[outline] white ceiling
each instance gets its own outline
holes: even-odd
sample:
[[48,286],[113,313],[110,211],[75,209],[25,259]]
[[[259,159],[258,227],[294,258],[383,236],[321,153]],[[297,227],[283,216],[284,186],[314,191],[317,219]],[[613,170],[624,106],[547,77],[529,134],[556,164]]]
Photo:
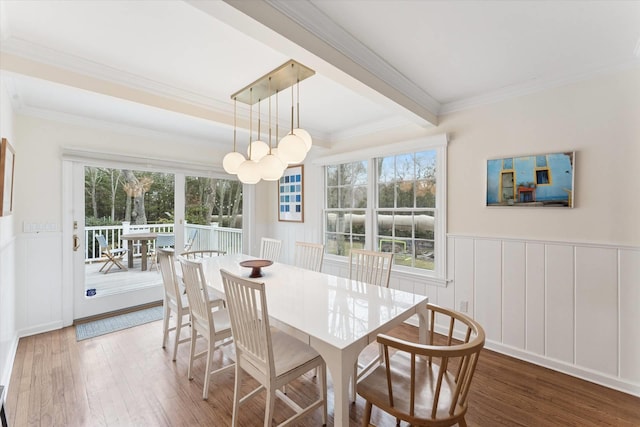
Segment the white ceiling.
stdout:
[[[430,128],[441,114],[544,89],[613,70],[640,66],[640,1],[378,1],[366,0],[334,1],[163,0],[159,1],[0,1],[0,63],[14,107],[20,112],[119,128],[126,131],[176,135],[190,140],[228,146],[232,136],[233,110],[230,95],[292,57],[318,72],[300,84],[301,125],[310,131],[318,145],[333,148],[365,136],[386,131]],[[281,125],[287,127],[290,97],[289,92],[280,97]],[[241,125],[246,125],[247,109],[240,104]]]

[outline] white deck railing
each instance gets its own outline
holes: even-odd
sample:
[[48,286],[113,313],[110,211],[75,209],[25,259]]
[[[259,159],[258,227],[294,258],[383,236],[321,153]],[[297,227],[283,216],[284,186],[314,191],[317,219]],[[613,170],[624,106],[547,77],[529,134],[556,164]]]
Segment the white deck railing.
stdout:
[[[242,253],[242,229],[219,227],[217,223],[207,225],[185,224],[185,244],[191,243],[190,250],[214,249],[225,251],[229,254]],[[134,232],[146,232],[174,234],[174,224],[157,224],[131,225],[124,223],[121,225],[85,227],[84,243],[85,253],[85,262],[92,262],[102,259],[99,246],[95,237],[98,233],[105,235],[107,241],[112,247],[117,248],[124,245],[120,238],[122,234]],[[134,256],[140,256],[140,245],[134,247]],[[155,250],[155,241],[151,241],[148,250]],[[193,242],[188,241],[193,237]]]

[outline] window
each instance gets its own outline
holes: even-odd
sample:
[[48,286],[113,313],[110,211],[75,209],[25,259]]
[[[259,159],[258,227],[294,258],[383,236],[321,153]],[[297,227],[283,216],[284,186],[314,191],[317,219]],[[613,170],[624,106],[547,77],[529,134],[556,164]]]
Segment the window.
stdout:
[[434,270],[435,245],[434,232],[436,197],[436,150],[385,157],[376,159],[377,169],[377,207],[375,211],[375,221],[377,225],[376,242],[376,250],[384,252],[394,252],[394,264],[429,270]]
[[340,255],[348,255],[351,248],[365,248],[365,218],[367,203],[368,166],[366,161],[326,166],[325,241],[326,253]]
[[352,247],[394,253],[394,270],[444,277],[444,257],[446,221],[445,203],[446,189],[445,177],[446,153],[446,142],[427,148],[422,144],[402,144],[396,151],[400,151],[400,147],[415,151],[377,156],[355,162],[326,165],[325,236],[326,254],[331,255],[347,256]]
[[550,171],[548,165],[546,156],[536,156],[536,169],[535,171],[536,185],[543,185],[551,183],[550,175]]

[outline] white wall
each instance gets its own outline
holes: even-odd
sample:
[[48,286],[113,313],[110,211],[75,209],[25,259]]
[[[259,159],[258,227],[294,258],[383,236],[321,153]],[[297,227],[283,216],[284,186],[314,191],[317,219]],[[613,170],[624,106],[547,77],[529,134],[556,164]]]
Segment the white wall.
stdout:
[[[17,333],[15,319],[16,311],[15,307],[16,279],[14,263],[15,255],[15,244],[14,215],[0,217],[0,384],[8,385],[13,360],[17,346]],[[14,114],[10,104],[2,74],[0,74],[0,138],[6,138],[16,151],[16,160],[22,155],[19,141],[14,136]]]
[[[469,302],[469,313],[481,322],[487,331],[487,347],[527,360],[635,394],[640,394],[640,184],[640,68],[606,75],[483,107],[443,116],[438,127],[427,134],[447,133],[449,137],[448,160],[448,253],[447,278],[453,281],[445,287],[393,273],[391,286],[427,295],[437,304],[460,310],[461,301]],[[489,208],[485,206],[486,159],[575,150],[575,208]],[[305,236],[304,230],[318,230],[322,225],[322,216],[308,217],[303,226],[277,223],[263,231],[292,245],[291,240],[306,237],[311,241],[322,241],[322,236]],[[306,193],[306,200],[314,200],[311,209],[321,210],[322,170],[311,169],[304,177],[321,185]],[[346,265],[326,260],[323,271],[346,276]]]

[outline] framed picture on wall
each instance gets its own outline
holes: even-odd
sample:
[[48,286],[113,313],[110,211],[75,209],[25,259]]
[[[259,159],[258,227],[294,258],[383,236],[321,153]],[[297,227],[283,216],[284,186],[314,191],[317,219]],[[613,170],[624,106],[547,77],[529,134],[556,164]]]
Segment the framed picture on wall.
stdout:
[[295,165],[287,168],[279,181],[278,192],[278,217],[279,221],[297,222],[304,222],[304,172],[303,165]]
[[14,177],[15,153],[14,149],[5,138],[2,138],[0,148],[0,216],[6,216],[11,214],[13,210],[13,199]]
[[560,152],[535,155],[507,157],[487,160],[486,206],[525,207],[574,207],[574,199],[575,152]]

